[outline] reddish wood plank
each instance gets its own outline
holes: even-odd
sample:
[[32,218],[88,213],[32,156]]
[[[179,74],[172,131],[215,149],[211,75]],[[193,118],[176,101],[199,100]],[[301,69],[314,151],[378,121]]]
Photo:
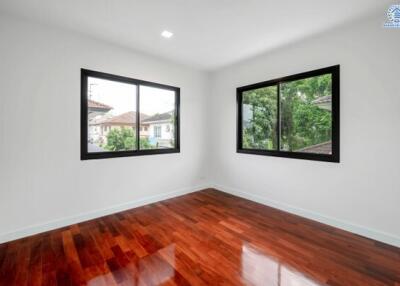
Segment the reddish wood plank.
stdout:
[[322,285],[377,286],[400,286],[400,249],[313,221],[296,216],[212,189],[202,191],[97,219],[0,245],[0,285],[149,285],[268,285],[272,286],[291,285],[318,286]]

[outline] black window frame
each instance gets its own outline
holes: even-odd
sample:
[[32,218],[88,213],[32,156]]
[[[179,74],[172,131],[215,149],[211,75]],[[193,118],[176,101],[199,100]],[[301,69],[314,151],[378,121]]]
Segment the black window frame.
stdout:
[[[340,161],[340,65],[336,65],[328,67],[292,75],[240,87],[237,88],[237,153],[251,154],[269,156],[320,161],[339,163]],[[280,112],[281,106],[281,102],[280,85],[283,83],[324,75],[331,74],[332,80],[332,154],[323,154],[299,152],[285,151],[280,150],[280,134],[281,116]],[[260,88],[270,87],[270,86],[277,86],[277,124],[278,150],[272,150],[250,149],[243,148],[242,107],[243,92]]]
[[[126,157],[148,155],[168,154],[175,153],[180,153],[180,88],[173,86],[142,80],[91,70],[82,68],[81,71],[81,160],[101,159],[110,158]],[[88,152],[88,83],[88,77],[92,77],[124,83],[136,85],[136,121],[139,125],[135,127],[136,133],[136,150],[122,151],[90,152]],[[173,148],[153,149],[139,149],[140,130],[140,86],[144,86],[158,88],[173,91],[175,92],[175,112],[174,141],[175,145]]]

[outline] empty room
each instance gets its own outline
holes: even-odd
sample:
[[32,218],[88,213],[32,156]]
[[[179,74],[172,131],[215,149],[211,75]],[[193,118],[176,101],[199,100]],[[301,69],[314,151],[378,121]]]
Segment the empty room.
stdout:
[[0,286],[67,285],[113,286],[200,285],[298,286],[400,286],[400,35],[400,2],[391,0],[298,0],[0,0]]

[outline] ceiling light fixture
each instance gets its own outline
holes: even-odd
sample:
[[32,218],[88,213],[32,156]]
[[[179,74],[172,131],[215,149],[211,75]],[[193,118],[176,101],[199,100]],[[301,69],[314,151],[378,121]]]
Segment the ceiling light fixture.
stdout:
[[162,36],[165,38],[171,38],[173,35],[173,33],[169,31],[165,30],[161,33],[161,37]]

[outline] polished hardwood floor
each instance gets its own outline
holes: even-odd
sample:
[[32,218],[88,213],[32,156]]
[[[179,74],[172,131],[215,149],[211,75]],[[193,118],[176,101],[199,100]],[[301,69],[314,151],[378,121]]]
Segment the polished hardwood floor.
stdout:
[[400,249],[328,226],[211,189],[175,198],[71,226],[0,245],[0,285],[192,285],[261,285],[265,286],[374,285],[389,285],[400,286]]

